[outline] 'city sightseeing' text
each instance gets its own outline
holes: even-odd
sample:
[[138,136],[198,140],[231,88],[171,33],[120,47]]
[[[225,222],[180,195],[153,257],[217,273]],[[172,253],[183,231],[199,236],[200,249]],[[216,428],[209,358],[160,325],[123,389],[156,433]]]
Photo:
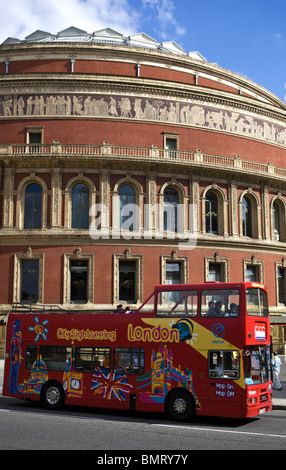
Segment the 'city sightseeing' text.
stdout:
[[109,331],[105,329],[98,331],[93,331],[88,329],[84,330],[73,329],[69,330],[61,328],[58,328],[57,333],[57,338],[68,341],[74,341],[91,340],[95,340],[104,341],[108,340],[112,342],[116,341],[116,331]]

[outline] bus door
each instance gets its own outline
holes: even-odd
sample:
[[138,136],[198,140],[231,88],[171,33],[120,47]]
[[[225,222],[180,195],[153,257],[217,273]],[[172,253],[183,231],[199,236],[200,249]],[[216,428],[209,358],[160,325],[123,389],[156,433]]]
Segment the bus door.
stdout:
[[[237,406],[237,412],[240,413],[241,403],[241,388],[237,382],[241,377],[242,372],[241,367],[241,356],[239,350],[225,350],[213,349],[208,352],[208,399],[216,402],[221,415],[227,416],[227,410],[231,410],[232,415],[235,410]],[[222,409],[219,409],[221,404]]]

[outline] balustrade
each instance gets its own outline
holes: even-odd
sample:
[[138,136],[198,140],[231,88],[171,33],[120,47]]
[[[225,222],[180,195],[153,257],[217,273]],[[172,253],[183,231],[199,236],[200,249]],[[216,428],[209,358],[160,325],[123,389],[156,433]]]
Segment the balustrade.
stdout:
[[189,163],[192,166],[203,166],[225,169],[236,171],[252,173],[256,175],[265,175],[273,177],[277,179],[286,179],[286,169],[277,167],[270,162],[266,164],[249,160],[243,160],[238,156],[230,157],[219,155],[206,154],[198,150],[193,152],[182,150],[159,149],[155,144],[151,147],[116,146],[105,142],[101,145],[91,144],[62,144],[56,141],[51,144],[16,144],[0,145],[0,159],[5,160],[6,163],[14,157],[44,157],[51,156],[59,158],[87,158],[94,157],[96,158],[113,157],[125,159],[133,158],[137,160],[162,161],[174,164],[185,164]]

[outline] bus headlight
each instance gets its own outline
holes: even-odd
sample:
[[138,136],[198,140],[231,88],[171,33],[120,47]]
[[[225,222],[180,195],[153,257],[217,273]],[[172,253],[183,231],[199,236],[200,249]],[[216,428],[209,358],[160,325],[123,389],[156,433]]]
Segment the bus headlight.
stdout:
[[253,398],[248,398],[247,400],[247,404],[250,405],[256,404],[257,402],[257,397],[251,397]]

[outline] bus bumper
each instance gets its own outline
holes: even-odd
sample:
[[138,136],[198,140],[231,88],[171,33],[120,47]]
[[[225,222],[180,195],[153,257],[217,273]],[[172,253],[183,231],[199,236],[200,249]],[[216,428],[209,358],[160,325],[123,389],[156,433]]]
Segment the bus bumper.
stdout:
[[247,406],[245,410],[244,409],[243,417],[248,418],[254,417],[263,414],[272,410],[273,405],[272,401],[265,403],[257,405],[258,406]]

